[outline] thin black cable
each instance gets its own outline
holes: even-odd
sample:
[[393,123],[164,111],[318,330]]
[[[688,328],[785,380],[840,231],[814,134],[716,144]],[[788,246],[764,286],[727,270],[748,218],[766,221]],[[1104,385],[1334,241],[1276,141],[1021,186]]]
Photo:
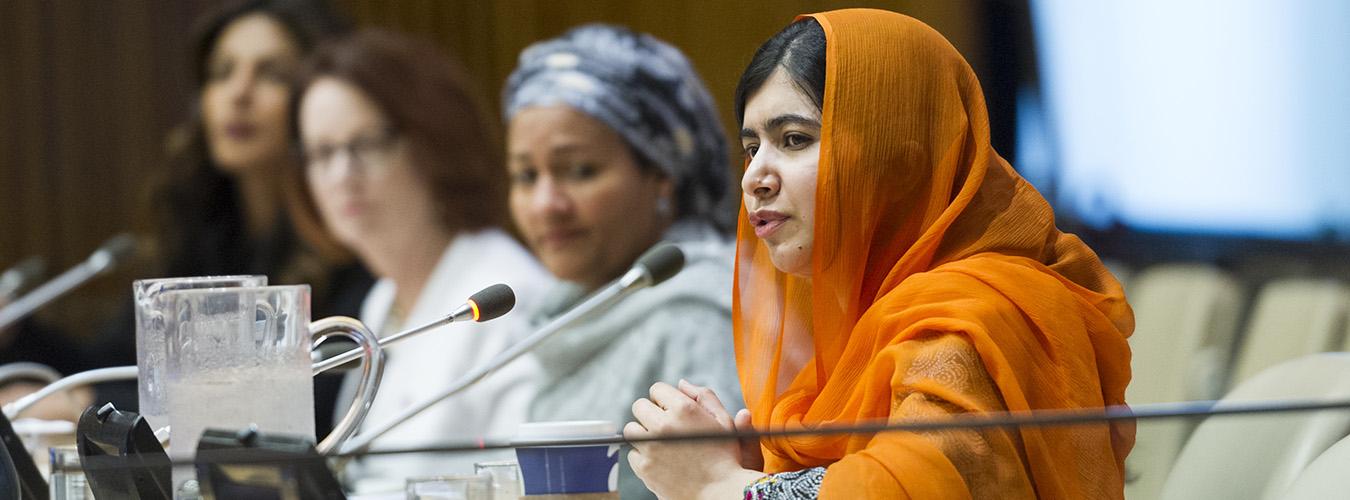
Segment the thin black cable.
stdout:
[[[874,434],[884,432],[918,432],[942,430],[1063,426],[1101,424],[1120,421],[1140,421],[1217,416],[1233,416],[1341,410],[1350,410],[1350,399],[1330,400],[1220,401],[1200,401],[1112,406],[1099,409],[1063,409],[954,415],[949,417],[920,419],[903,422],[880,422],[841,426],[773,430],[700,432],[672,434],[635,439],[627,439],[620,435],[603,437],[534,441],[496,439],[436,446],[376,450],[353,453],[337,453],[319,457],[286,458],[260,455],[276,452],[259,449],[212,450],[210,456],[199,457],[195,460],[177,460],[172,462],[175,467],[209,463],[251,464],[274,463],[292,463],[323,458],[341,458],[418,453],[450,453],[505,449],[535,446],[630,445],[634,443],[699,441],[801,436],[820,436],[850,434]],[[135,468],[154,464],[131,465],[123,463],[93,463],[84,465],[86,470]]]

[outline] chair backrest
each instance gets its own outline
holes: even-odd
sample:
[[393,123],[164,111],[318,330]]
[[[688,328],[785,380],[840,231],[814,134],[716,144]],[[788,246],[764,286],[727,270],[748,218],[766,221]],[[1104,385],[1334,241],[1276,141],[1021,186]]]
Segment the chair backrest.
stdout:
[[[1131,339],[1133,379],[1127,389],[1126,401],[1130,403],[1153,403],[1218,398],[1223,391],[1243,302],[1243,289],[1227,272],[1211,266],[1195,264],[1168,264],[1148,268],[1132,277],[1128,295],[1136,317],[1136,329]],[[1133,500],[1153,500],[1161,488],[1172,463],[1195,424],[1178,420],[1140,425],[1135,446],[1126,463],[1126,497]]]
[[1130,281],[1134,276],[1134,270],[1127,264],[1119,260],[1104,258],[1103,263],[1112,274],[1126,289],[1128,294]]
[[1255,302],[1235,365],[1233,380],[1234,385],[1275,364],[1309,354],[1339,350],[1345,336],[1347,312],[1350,308],[1350,287],[1334,280],[1286,279],[1269,282],[1263,287]]
[[[1350,432],[1350,412],[1340,411],[1310,412],[1211,417],[1199,425],[1178,457],[1158,498],[1165,500],[1206,498],[1243,499],[1278,499],[1303,469],[1325,450]],[[1282,400],[1325,400],[1350,398],[1350,353],[1320,353],[1299,358],[1276,365],[1246,380],[1219,402],[1218,407],[1235,402]]]
[[1291,486],[1279,498],[1290,500],[1319,500],[1342,497],[1350,490],[1350,459],[1350,437],[1343,438],[1320,455],[1302,471]]

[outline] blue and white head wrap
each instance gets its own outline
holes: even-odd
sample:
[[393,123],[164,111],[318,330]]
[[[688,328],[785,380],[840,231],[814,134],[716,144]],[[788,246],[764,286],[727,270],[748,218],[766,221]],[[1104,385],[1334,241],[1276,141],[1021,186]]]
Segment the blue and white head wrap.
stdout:
[[692,217],[715,222],[715,211],[728,188],[728,150],[714,101],[686,57],[676,48],[651,36],[609,25],[593,24],[576,27],[557,38],[533,44],[521,53],[518,65],[509,78],[503,95],[504,117],[509,122],[522,108],[566,104],[599,120],[621,135],[642,161],[660,169],[675,182],[680,218]]

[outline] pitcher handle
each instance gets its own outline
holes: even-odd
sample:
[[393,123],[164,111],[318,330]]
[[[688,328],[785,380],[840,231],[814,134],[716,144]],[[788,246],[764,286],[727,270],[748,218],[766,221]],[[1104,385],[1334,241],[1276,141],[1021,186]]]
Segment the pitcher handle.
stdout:
[[319,442],[316,449],[321,455],[340,448],[355,432],[366,416],[374,400],[383,373],[385,356],[376,336],[360,321],[349,317],[333,316],[310,322],[311,345],[317,345],[321,340],[334,335],[344,336],[356,342],[362,350],[361,375],[354,399],[351,405],[329,435]]

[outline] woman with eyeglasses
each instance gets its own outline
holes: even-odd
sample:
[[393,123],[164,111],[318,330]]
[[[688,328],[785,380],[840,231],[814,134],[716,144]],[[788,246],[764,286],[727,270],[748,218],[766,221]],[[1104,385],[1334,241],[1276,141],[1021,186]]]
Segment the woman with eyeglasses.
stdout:
[[[363,303],[361,318],[382,337],[446,316],[476,290],[498,282],[512,286],[520,300],[516,311],[490,323],[459,325],[411,338],[391,348],[380,391],[366,421],[377,426],[437,392],[468,371],[528,333],[523,322],[531,299],[537,297],[548,276],[530,255],[503,227],[507,220],[505,179],[500,175],[500,147],[480,100],[474,95],[463,68],[428,44],[383,31],[367,31],[323,47],[309,61],[298,80],[295,110],[304,159],[303,175],[309,187],[308,217],[320,216],[326,228],[380,278]],[[449,401],[444,401],[374,442],[376,448],[425,446],[489,436],[510,436],[524,419],[534,388],[530,364],[517,362]],[[403,478],[465,468],[484,456],[397,455],[364,459],[355,472],[358,492],[401,488]],[[381,478],[398,481],[383,486]],[[461,467],[446,460],[462,460]]]

